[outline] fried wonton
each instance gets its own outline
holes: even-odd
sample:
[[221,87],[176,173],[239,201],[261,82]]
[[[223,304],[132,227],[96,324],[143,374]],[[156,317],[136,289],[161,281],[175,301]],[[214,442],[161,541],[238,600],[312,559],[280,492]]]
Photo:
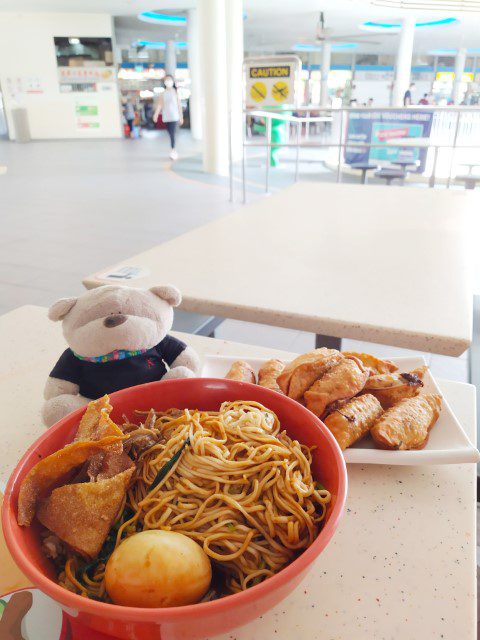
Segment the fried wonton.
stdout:
[[327,426],[334,436],[342,450],[346,449],[366,435],[372,426],[382,414],[383,410],[380,403],[373,395],[366,394],[347,401],[340,402],[331,411],[324,420],[325,425]]
[[281,374],[285,367],[285,364],[281,360],[275,359],[271,359],[264,363],[260,368],[258,374],[258,385],[282,393],[277,381],[278,376]]
[[401,400],[418,395],[419,391],[424,386],[422,381],[428,368],[426,365],[406,373],[397,373],[372,376],[366,382],[363,392],[374,395],[380,402],[383,408],[387,409],[393,406]]
[[112,410],[112,407],[109,402],[109,395],[104,395],[103,397],[89,403],[82,417],[75,437],[75,441],[99,440],[99,437],[95,437],[95,434],[98,429],[99,423],[102,416],[106,416],[108,417]]
[[370,369],[370,375],[374,375],[391,373],[397,370],[399,367],[389,360],[382,360],[370,354],[353,352],[342,352],[344,356],[353,356],[359,359],[366,367]]
[[93,482],[67,485],[57,488],[39,505],[37,516],[40,522],[78,553],[87,558],[92,558],[98,555],[111,527],[117,516],[122,505],[126,490],[134,470],[132,468],[110,478]]
[[21,483],[18,501],[18,524],[24,526],[29,526],[33,519],[38,501],[49,493],[54,487],[67,482],[72,478],[77,468],[84,463],[93,455],[121,441],[125,436],[109,436],[97,441],[75,442],[39,461],[27,474]]
[[320,348],[310,352],[299,356],[286,366],[282,373],[277,377],[277,383],[284,394],[297,401],[301,401],[305,393],[311,386],[314,382],[343,359],[342,354],[337,350],[325,348]]
[[350,399],[362,390],[369,375],[368,371],[359,360],[353,357],[342,358],[340,362],[331,368],[308,389],[305,393],[306,407],[319,417],[323,415],[328,405],[339,400]]
[[440,414],[442,400],[440,395],[426,394],[403,400],[385,412],[373,426],[370,432],[375,442],[380,448],[401,450],[416,449],[422,449],[428,441],[429,432],[436,422]]

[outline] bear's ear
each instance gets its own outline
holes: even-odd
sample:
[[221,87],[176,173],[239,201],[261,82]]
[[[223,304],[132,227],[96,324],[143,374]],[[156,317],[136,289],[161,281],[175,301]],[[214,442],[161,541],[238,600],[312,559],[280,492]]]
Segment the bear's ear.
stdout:
[[53,304],[48,310],[48,316],[50,320],[54,321],[58,321],[63,319],[71,310],[77,301],[77,297],[61,298]]
[[149,289],[151,292],[160,298],[166,301],[173,307],[177,307],[181,303],[182,297],[180,292],[175,286],[167,284],[168,285],[155,286]]

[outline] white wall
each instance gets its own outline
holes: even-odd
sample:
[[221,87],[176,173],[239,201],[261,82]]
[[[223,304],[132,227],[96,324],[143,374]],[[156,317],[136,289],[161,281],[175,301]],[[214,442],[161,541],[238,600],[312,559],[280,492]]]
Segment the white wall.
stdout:
[[[98,138],[121,137],[121,116],[118,90],[116,82],[111,84],[110,90],[92,93],[61,93],[59,88],[58,71],[53,38],[73,36],[84,37],[113,37],[113,26],[111,16],[104,14],[51,13],[2,13],[0,15],[0,79],[9,127],[10,137],[14,139],[14,129],[10,110],[16,106],[27,107],[31,136],[35,139],[72,138]],[[98,128],[80,128],[77,121],[76,104],[98,106]],[[38,81],[41,93],[26,93],[26,87]],[[10,89],[18,85],[19,79],[21,89],[19,93]]]

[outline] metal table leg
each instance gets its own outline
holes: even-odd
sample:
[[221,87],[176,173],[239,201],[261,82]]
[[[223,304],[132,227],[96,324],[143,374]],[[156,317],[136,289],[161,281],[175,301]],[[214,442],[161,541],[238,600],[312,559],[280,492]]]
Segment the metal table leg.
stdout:
[[315,348],[319,348],[324,347],[332,349],[341,350],[342,339],[340,338],[318,334],[316,334],[315,339]]

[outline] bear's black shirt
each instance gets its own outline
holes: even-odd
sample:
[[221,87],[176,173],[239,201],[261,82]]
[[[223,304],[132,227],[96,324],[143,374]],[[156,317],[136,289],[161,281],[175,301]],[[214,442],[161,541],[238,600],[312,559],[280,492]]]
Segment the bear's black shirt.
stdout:
[[186,347],[186,343],[168,335],[158,344],[144,353],[119,360],[113,360],[105,362],[91,362],[77,358],[70,348],[66,349],[52,370],[49,376],[79,385],[79,393],[87,398],[96,399],[104,395],[129,387],[161,379],[167,371],[165,363],[170,366]]

